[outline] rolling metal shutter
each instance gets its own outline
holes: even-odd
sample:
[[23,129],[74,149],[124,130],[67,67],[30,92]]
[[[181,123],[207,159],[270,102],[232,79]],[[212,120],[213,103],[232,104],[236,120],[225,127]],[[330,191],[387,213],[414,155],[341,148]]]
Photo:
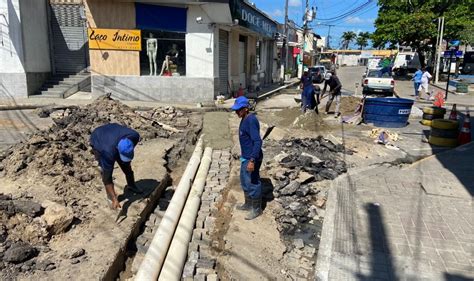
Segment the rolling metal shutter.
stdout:
[[228,80],[229,74],[228,67],[228,47],[229,43],[228,36],[228,32],[223,30],[219,30],[219,94],[224,95],[228,95],[229,91],[228,86]]
[[85,21],[81,17],[81,9],[83,9],[83,5],[73,4],[51,4],[50,20],[51,26],[52,52],[53,52],[52,56],[54,61],[55,72],[60,73],[77,73],[87,68],[88,64],[88,52],[87,37],[85,25]]

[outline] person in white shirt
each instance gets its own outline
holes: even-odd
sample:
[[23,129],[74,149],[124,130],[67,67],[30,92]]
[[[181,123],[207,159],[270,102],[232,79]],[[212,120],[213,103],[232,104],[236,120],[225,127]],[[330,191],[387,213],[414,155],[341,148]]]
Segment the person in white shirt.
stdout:
[[[427,71],[425,67],[422,68],[423,73],[421,79],[421,83],[418,90],[421,91],[422,89],[424,93],[428,95],[430,100],[433,98],[430,94],[428,90],[429,81],[432,77],[432,75]],[[421,97],[421,94],[420,95]]]

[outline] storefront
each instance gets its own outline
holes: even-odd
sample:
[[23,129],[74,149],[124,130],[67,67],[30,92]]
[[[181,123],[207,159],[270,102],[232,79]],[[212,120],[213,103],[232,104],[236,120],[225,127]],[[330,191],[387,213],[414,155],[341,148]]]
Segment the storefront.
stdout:
[[172,5],[159,4],[161,1],[126,2],[101,0],[89,0],[85,1],[88,26],[90,69],[92,76],[92,94],[112,93],[117,98],[130,100],[189,102],[210,102],[220,91],[221,85],[219,78],[221,72],[219,68],[219,58],[226,53],[221,42],[222,33],[219,29],[220,25],[226,26],[232,23],[229,6],[225,1],[207,1],[199,5],[191,5],[191,1],[174,1]]
[[275,39],[275,35],[277,31],[277,23],[255,7],[242,0],[232,0],[229,2],[232,18],[238,20],[238,25],[231,28],[229,33],[230,39],[230,68],[229,83],[234,91],[240,87],[246,88],[251,92],[256,91],[265,86],[278,81],[279,77],[278,69],[277,65],[278,61],[277,50]]

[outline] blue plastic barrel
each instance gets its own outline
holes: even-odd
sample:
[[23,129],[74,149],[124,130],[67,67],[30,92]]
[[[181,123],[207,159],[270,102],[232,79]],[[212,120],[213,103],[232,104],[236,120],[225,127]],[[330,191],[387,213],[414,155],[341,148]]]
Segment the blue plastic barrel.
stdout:
[[364,106],[363,118],[365,123],[370,123],[377,127],[395,128],[406,127],[411,110],[414,100],[399,98],[366,98]]

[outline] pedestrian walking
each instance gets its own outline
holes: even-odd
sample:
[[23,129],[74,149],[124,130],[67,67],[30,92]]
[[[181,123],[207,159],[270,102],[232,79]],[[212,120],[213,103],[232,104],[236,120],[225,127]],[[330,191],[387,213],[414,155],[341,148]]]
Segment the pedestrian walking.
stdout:
[[90,137],[90,144],[95,157],[99,164],[101,171],[102,181],[106,190],[107,199],[111,201],[111,209],[121,208],[115,190],[112,176],[115,162],[117,162],[119,166],[125,175],[127,183],[126,189],[136,193],[142,193],[135,184],[134,173],[131,166],[131,162],[134,157],[134,149],[140,139],[139,133],[132,129],[115,123],[111,123],[99,127],[94,130]]
[[417,70],[414,75],[413,79],[414,83],[415,95],[415,99],[418,100],[419,98],[419,90],[421,83],[421,81],[423,73],[421,69],[419,68],[417,68]]
[[249,100],[245,97],[240,97],[236,99],[234,104],[231,109],[236,112],[236,113],[241,120],[239,128],[239,140],[241,151],[240,162],[241,160],[240,175],[240,182],[244,193],[245,199],[244,204],[237,206],[237,210],[243,210],[250,211],[248,215],[245,219],[250,220],[254,219],[262,214],[262,189],[259,172],[263,157],[262,146],[262,140],[260,136],[260,125],[257,117],[253,114],[249,113]]
[[316,105],[316,101],[314,95],[314,88],[311,75],[310,76],[308,71],[304,71],[303,75],[300,80],[300,88],[302,88],[301,100],[302,102],[302,110],[304,113],[308,109],[314,109]]
[[329,109],[333,101],[336,100],[336,104],[335,113],[334,117],[337,118],[340,114],[339,110],[340,106],[340,102],[342,85],[339,79],[336,74],[336,70],[332,70],[330,71],[331,75],[326,84],[326,81],[324,86],[323,93],[323,97],[328,85],[329,85],[330,89],[328,100],[326,104],[325,114],[329,114]]
[[427,94],[429,99],[434,99],[434,97],[431,97],[431,96],[428,90],[429,81],[432,77],[432,75],[427,71],[425,67],[422,68],[423,73],[421,79],[421,83],[419,87],[419,91],[423,90],[424,93]]

